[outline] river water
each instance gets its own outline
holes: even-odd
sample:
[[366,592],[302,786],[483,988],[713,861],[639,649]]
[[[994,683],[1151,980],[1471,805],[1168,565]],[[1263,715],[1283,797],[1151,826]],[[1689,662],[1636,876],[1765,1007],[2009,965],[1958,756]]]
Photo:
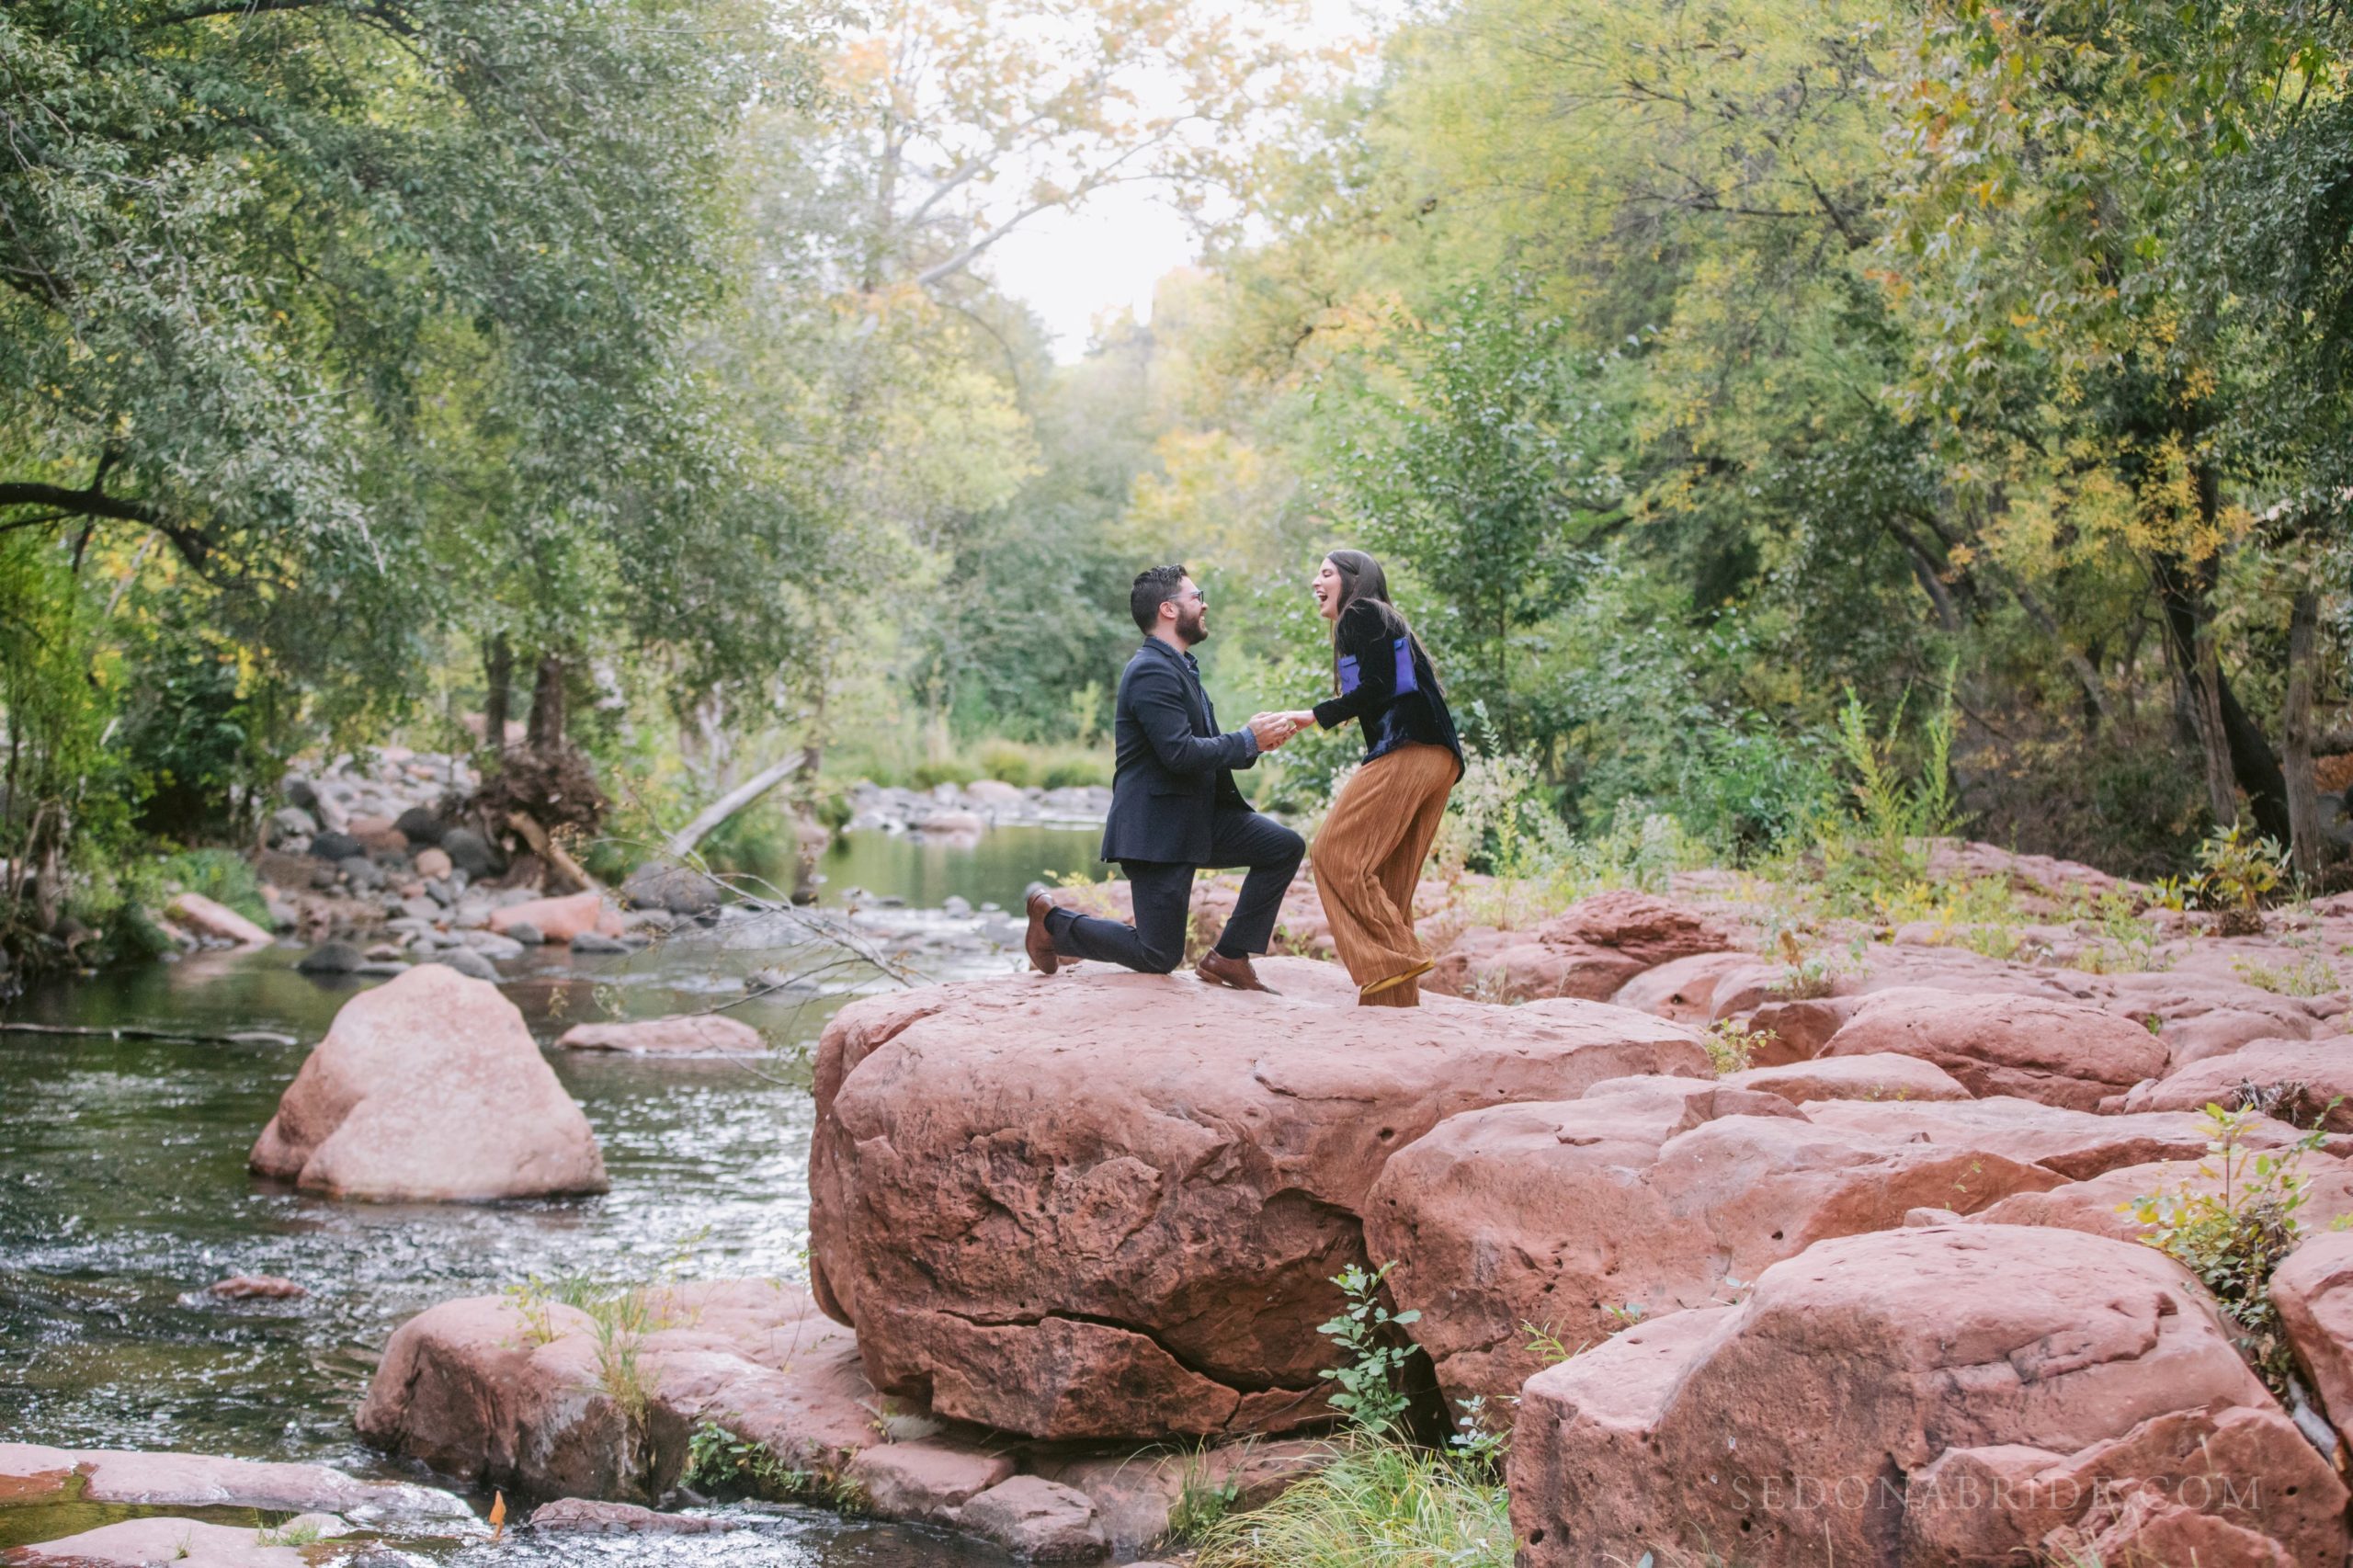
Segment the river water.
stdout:
[[[326,1461],[366,1474],[404,1473],[357,1441],[350,1422],[381,1348],[399,1322],[438,1301],[553,1278],[642,1279],[666,1267],[680,1278],[801,1277],[812,1102],[790,1048],[813,1040],[847,995],[892,983],[864,968],[826,970],[813,991],[780,994],[731,1009],[786,1049],[760,1061],[660,1061],[560,1051],[549,1058],[599,1137],[613,1190],[594,1199],[478,1206],[344,1204],[301,1197],[250,1176],[244,1161],[280,1093],[355,984],[317,983],[292,971],[296,952],[280,947],[252,955],[210,955],[54,985],[8,1008],[11,1020],[279,1035],[291,1043],[0,1035],[0,1440]],[[1022,883],[1041,872],[1091,869],[1095,834],[1007,827],[962,850],[861,833],[825,858],[825,901],[867,904],[876,939],[898,961],[938,980],[1016,971],[1021,957],[977,937],[986,915],[953,920],[936,910],[951,896],[1015,908]],[[656,1016],[742,997],[751,971],[814,967],[787,922],[752,920],[672,938],[641,953],[592,958],[546,949],[508,966],[506,990],[544,1042],[583,1017]],[[693,1538],[411,1542],[426,1556],[472,1563],[629,1561],[891,1568],[1003,1561],[940,1535],[790,1509],[738,1510],[744,1530]],[[292,1301],[219,1302],[192,1291],[239,1272],[289,1277],[311,1291]]]

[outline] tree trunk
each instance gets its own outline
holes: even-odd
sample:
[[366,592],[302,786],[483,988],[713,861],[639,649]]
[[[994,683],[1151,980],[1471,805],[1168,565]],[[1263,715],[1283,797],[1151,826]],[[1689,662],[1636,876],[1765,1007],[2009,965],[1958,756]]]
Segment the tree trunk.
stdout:
[[483,709],[483,744],[494,759],[504,754],[513,675],[513,652],[506,634],[501,631],[491,638],[485,648],[485,694]]
[[2268,738],[2240,705],[2229,682],[2217,667],[2215,676],[2217,697],[2232,766],[2239,787],[2245,793],[2259,831],[2279,844],[2287,846],[2291,836],[2286,778]]
[[2283,714],[2283,770],[2292,868],[2297,877],[2307,888],[2318,885],[2325,850],[2313,761],[2313,711],[2317,645],[2318,592],[2308,586],[2298,590],[2292,597],[2288,649],[2288,678]]
[[2164,617],[2168,660],[2182,686],[2190,720],[2200,747],[2210,811],[2218,828],[2236,824],[2237,812],[2228,741],[2221,710],[2219,667],[2214,647],[2208,594],[2212,562],[2192,565],[2176,557],[2160,555],[2153,560],[2152,570]]
[[560,654],[543,652],[537,664],[533,697],[528,720],[526,744],[532,751],[545,755],[562,750],[565,744],[566,714],[565,662]]

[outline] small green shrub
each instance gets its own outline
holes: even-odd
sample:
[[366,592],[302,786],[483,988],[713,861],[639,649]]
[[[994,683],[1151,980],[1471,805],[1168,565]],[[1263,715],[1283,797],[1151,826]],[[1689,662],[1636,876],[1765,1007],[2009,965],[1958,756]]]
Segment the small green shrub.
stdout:
[[951,758],[925,761],[915,766],[911,772],[911,785],[917,790],[930,790],[944,782],[961,786],[972,785],[981,775],[976,767],[960,758]]
[[2285,995],[2305,998],[2325,995],[2344,988],[2344,981],[2333,964],[2317,950],[2304,950],[2294,961],[2273,964],[2251,956],[2234,958],[2230,967],[2251,985]]
[[199,848],[161,857],[155,868],[156,877],[166,895],[178,892],[193,892],[219,903],[256,922],[267,923],[269,915],[252,865],[237,851],[222,848]]
[[1035,761],[1029,748],[1011,742],[991,741],[983,744],[977,751],[973,763],[980,776],[1022,788],[1037,783]]
[[1317,1332],[1332,1339],[1344,1356],[1340,1367],[1322,1370],[1321,1377],[1340,1385],[1330,1400],[1359,1435],[1376,1438],[1393,1436],[1410,1403],[1399,1381],[1405,1361],[1417,1346],[1400,1343],[1392,1329],[1403,1329],[1420,1320],[1417,1311],[1392,1313],[1379,1299],[1381,1286],[1394,1263],[1370,1271],[1353,1263],[1332,1280],[1347,1298],[1343,1313],[1319,1326]]
[[2220,915],[2216,929],[2220,935],[2253,935],[2263,930],[2262,903],[2281,885],[2287,855],[2272,838],[2251,836],[2242,824],[2212,834],[2200,848],[2201,902]]
[[708,1495],[751,1495],[773,1501],[788,1501],[805,1497],[819,1490],[816,1476],[786,1465],[767,1446],[742,1437],[720,1424],[705,1420],[690,1433],[687,1460],[680,1478],[686,1486]]
[[1068,788],[1108,788],[1112,781],[1112,767],[1107,759],[1093,756],[1067,757],[1049,763],[1043,770],[1038,782],[1048,790]]
[[1737,1020],[1728,1017],[1713,1021],[1703,1034],[1701,1043],[1714,1070],[1722,1076],[1747,1070],[1752,1064],[1756,1050],[1778,1039],[1771,1029],[1753,1030],[1744,1028]]
[[2239,1331],[2237,1344],[2252,1366],[2284,1400],[2292,1369],[2290,1348],[2268,1290],[2272,1274],[2298,1241],[2302,1228],[2295,1213],[2306,1200],[2310,1180],[2299,1170],[2304,1155],[2320,1146],[2325,1132],[2321,1125],[2285,1149],[2250,1150],[2243,1140],[2260,1112],[2210,1105],[2203,1112],[2209,1126],[2208,1158],[2198,1170],[2208,1182],[2220,1182],[2220,1191],[2201,1190],[2188,1182],[2136,1199],[2119,1210],[2150,1229],[2143,1240],[2175,1257],[2207,1284],[2228,1322]]

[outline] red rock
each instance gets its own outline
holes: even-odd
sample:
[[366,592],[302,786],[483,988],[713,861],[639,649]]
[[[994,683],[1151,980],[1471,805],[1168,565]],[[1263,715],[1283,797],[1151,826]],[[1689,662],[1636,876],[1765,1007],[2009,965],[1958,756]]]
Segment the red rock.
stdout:
[[[1743,1568],[1881,1568],[2036,1562],[2070,1539],[2245,1543],[2232,1531],[2270,1541],[2298,1568],[2334,1567],[2346,1552],[2345,1489],[2247,1369],[2197,1285],[2154,1249],[2074,1233],[1996,1225],[1889,1231],[1826,1241],[1764,1272],[1746,1301],[1644,1324],[1528,1381],[1517,1420],[1510,1480],[1513,1520],[1527,1568],[1557,1568],[1734,1549]],[[2115,1505],[2146,1486],[2165,1506],[2120,1521]],[[2264,1562],[2234,1551],[2223,1563]]]
[[1074,1489],[1031,1475],[1017,1476],[976,1495],[957,1512],[957,1526],[992,1541],[1019,1558],[1044,1562],[1091,1562],[1106,1554],[1108,1540],[1095,1520],[1092,1502]]
[[2335,1428],[2353,1443],[2353,1232],[2323,1230],[2303,1242],[2275,1269],[2268,1290],[2297,1361]]
[[876,1444],[860,1451],[848,1461],[845,1473],[863,1492],[867,1505],[878,1517],[943,1522],[952,1518],[956,1510],[976,1494],[1012,1477],[1016,1468],[1011,1455],[930,1440]]
[[[2218,1193],[2223,1185],[2218,1160],[2184,1159],[2123,1166],[2040,1193],[2025,1193],[2007,1198],[1971,1217],[1971,1222],[2063,1227],[2126,1241],[2139,1241],[2148,1230],[2128,1211],[2138,1199],[2150,1195],[2178,1190]],[[2353,1165],[2317,1152],[2303,1155],[2299,1167],[2308,1182],[2305,1202],[2296,1212],[2306,1234],[2325,1229],[2341,1214],[2353,1213]]]
[[446,852],[436,846],[417,850],[414,861],[415,869],[419,876],[428,880],[436,880],[449,877],[454,869],[452,861]]
[[[42,1543],[17,1547],[0,1554],[0,1561],[12,1568],[94,1568],[94,1564],[138,1568],[152,1564],[171,1564],[173,1568],[308,1568],[304,1552],[294,1546],[264,1543],[256,1528],[207,1523],[181,1517],[154,1517],[124,1520]],[[323,1528],[335,1523],[331,1520],[310,1520]]]
[[719,1533],[735,1528],[726,1521],[695,1516],[663,1512],[631,1504],[568,1497],[540,1506],[530,1515],[528,1527],[538,1531],[606,1535],[669,1535]]
[[1729,1085],[1775,1094],[1794,1103],[1832,1099],[1909,1101],[1957,1101],[1972,1097],[1959,1081],[1931,1063],[1901,1054],[1881,1053],[1813,1060],[1777,1066],[1761,1066],[1726,1075],[1722,1081]]
[[1581,901],[1529,933],[1464,933],[1453,949],[1441,955],[1425,987],[1443,994],[1506,998],[1569,996],[1596,1000],[1610,997],[1636,975],[1675,960],[1723,950],[1733,945],[1733,934],[1718,920],[1647,893],[1615,889]]
[[1831,1040],[1859,1007],[1860,997],[1825,997],[1764,1001],[1748,1011],[1744,1026],[1750,1032],[1767,1037],[1752,1051],[1752,1060],[1759,1066],[1787,1065],[1820,1057]]
[[210,898],[192,892],[181,892],[166,905],[166,914],[175,921],[203,937],[248,947],[267,945],[274,939],[271,933],[246,917]]
[[1927,989],[1908,988],[1870,994],[1824,1050],[1826,1057],[1893,1051],[1932,1062],[1979,1096],[2014,1096],[2069,1108],[2097,1110],[2102,1099],[2161,1074],[2167,1064],[2167,1050],[2143,1028],[2087,1005],[2020,995],[1968,995]]
[[720,1281],[665,1287],[645,1298],[646,1329],[627,1338],[646,1414],[641,1429],[613,1398],[619,1366],[603,1352],[590,1314],[554,1301],[526,1304],[512,1296],[445,1301],[403,1324],[387,1346],[355,1423],[363,1438],[447,1475],[534,1494],[651,1502],[674,1484],[683,1461],[685,1436],[706,1419],[767,1448],[786,1468],[837,1476],[858,1452],[880,1440],[870,1406],[874,1398],[848,1333],[824,1319],[802,1291],[769,1281]]
[[278,1277],[238,1275],[220,1280],[206,1288],[206,1294],[233,1300],[258,1299],[294,1299],[309,1295],[306,1288],[293,1281]]
[[1278,1430],[1322,1417],[1329,1343],[1315,1332],[1339,1301],[1330,1277],[1365,1258],[1358,1211],[1383,1162],[1449,1114],[1514,1099],[1573,1096],[1596,1082],[1637,1072],[1707,1072],[1691,1032],[1629,1010],[1566,1001],[1506,1010],[1436,997],[1416,1010],[1360,1009],[1332,966],[1283,958],[1261,966],[1281,996],[1238,993],[1174,977],[1101,973],[970,983],[858,1002],[836,1016],[819,1046],[812,1165],[813,1282],[828,1311],[853,1324],[876,1383],[947,1415],[1036,1437],[1137,1439]]
[[230,1506],[302,1513],[347,1514],[361,1517],[471,1518],[472,1513],[462,1500],[444,1491],[401,1483],[363,1481],[324,1465],[258,1461],[186,1453],[66,1449],[33,1445],[0,1443],[0,1505],[53,1495],[77,1476],[82,1501],[141,1506]]
[[1226,1512],[1246,1512],[1266,1506],[1292,1484],[1329,1464],[1336,1451],[1332,1444],[1318,1440],[1245,1441],[1189,1450],[1074,1456],[1046,1450],[1031,1458],[1033,1472],[1082,1492],[1094,1506],[1096,1521],[1115,1551],[1132,1551],[1165,1539],[1188,1491],[1219,1494]]
[[1610,999],[1615,1005],[1632,1007],[1679,1022],[1702,1025],[1713,1018],[1712,1005],[1717,983],[1724,975],[1756,965],[1756,955],[1736,950],[1695,954],[1673,960],[1629,979]]
[[2333,1132],[2353,1131],[2353,1036],[2317,1040],[2265,1040],[2180,1069],[2162,1079],[2140,1085],[2122,1096],[2120,1108],[2127,1111],[2200,1109],[2211,1103],[2231,1108],[2257,1104],[2272,1114],[2301,1126],[2325,1125]]
[[491,985],[438,965],[422,965],[347,1001],[296,1076],[249,1156],[254,1171],[335,1197],[374,1200],[472,1201],[608,1190],[601,1156],[588,1123],[541,1056],[517,1008]]
[[1374,1256],[1396,1264],[1388,1282],[1398,1305],[1422,1313],[1415,1331],[1450,1401],[1480,1394],[1497,1405],[1559,1352],[1531,1346],[1530,1324],[1570,1351],[1607,1340],[1631,1309],[1650,1318],[1733,1299],[1766,1268],[1824,1238],[1901,1226],[1911,1209],[1931,1203],[1967,1212],[2016,1192],[2057,1186],[2059,1175],[1961,1139],[1948,1143],[1819,1127],[1781,1097],[1725,1085],[1664,1095],[1674,1080],[1655,1081],[1636,1096],[1606,1084],[1578,1102],[1501,1107],[1453,1118],[1392,1159],[1372,1190],[1366,1241]]
[[567,945],[576,937],[592,931],[608,936],[620,937],[625,930],[617,912],[607,908],[598,893],[592,890],[571,895],[528,901],[494,909],[490,915],[490,928],[503,935],[517,925],[528,925],[538,930],[547,943]]
[[[2072,1180],[2083,1180],[2120,1166],[2202,1158],[2211,1131],[2203,1116],[2177,1112],[2102,1115],[2074,1111],[2014,1098],[1992,1098],[1953,1103],[1873,1101],[1821,1101],[1806,1104],[1803,1114],[1819,1124],[1928,1142],[1979,1146],[2019,1161],[2040,1165]],[[2243,1140],[2249,1149],[2280,1148],[2298,1141],[2303,1134],[2281,1122],[2258,1117],[2246,1127]],[[2339,1140],[2332,1154],[2353,1149],[2353,1143]]]
[[647,1054],[748,1054],[765,1051],[767,1040],[755,1027],[723,1014],[702,1013],[633,1021],[574,1025],[554,1042],[559,1048]]

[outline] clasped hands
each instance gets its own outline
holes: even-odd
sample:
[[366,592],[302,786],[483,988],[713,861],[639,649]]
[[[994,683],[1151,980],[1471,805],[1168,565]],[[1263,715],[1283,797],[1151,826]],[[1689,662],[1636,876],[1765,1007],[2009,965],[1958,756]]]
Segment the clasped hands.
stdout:
[[1247,725],[1255,735],[1261,753],[1279,749],[1302,729],[1314,723],[1313,711],[1298,710],[1294,711],[1263,712],[1254,715]]

